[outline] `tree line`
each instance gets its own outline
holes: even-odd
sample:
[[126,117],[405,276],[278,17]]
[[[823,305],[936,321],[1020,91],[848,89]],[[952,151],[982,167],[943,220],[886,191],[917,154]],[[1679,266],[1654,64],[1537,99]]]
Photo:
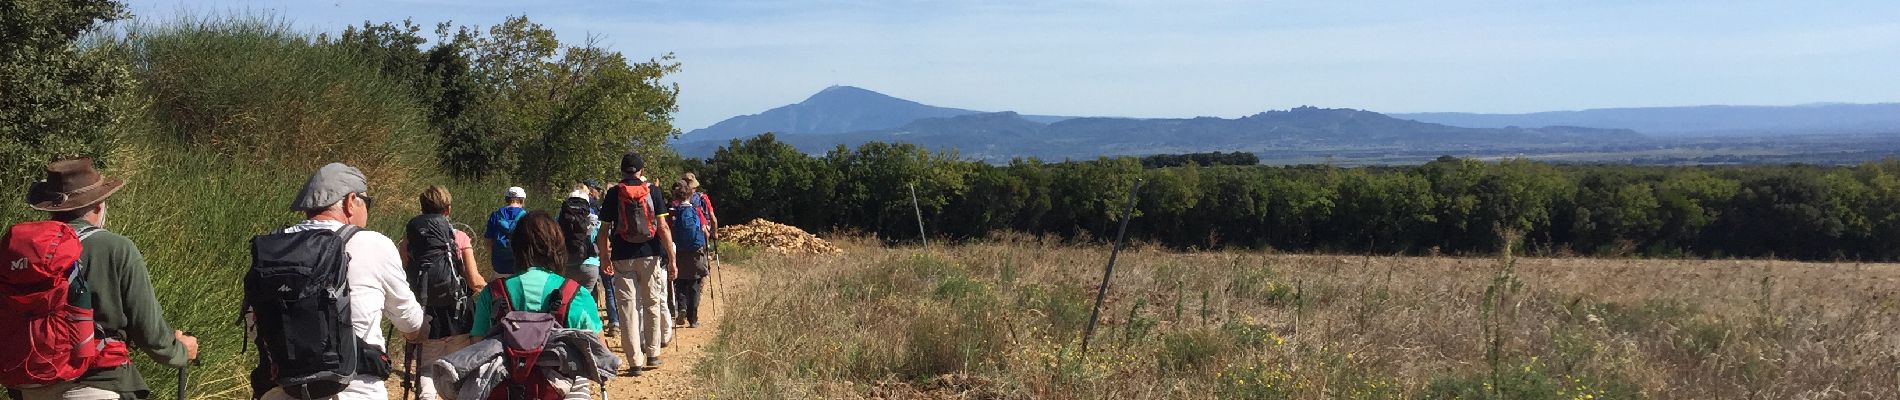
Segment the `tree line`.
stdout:
[[421,27],[412,22],[371,24],[349,27],[334,38],[319,38],[318,43],[337,47],[379,64],[383,75],[409,87],[415,98],[427,107],[429,128],[438,135],[437,156],[449,173],[464,178],[507,177],[544,189],[602,176],[603,166],[614,164],[625,150],[637,148],[648,154],[671,154],[665,143],[679,133],[671,124],[671,113],[677,109],[678,85],[660,82],[663,77],[680,69],[671,54],[640,62],[598,45],[596,36],[564,44],[552,30],[518,15],[486,28],[437,23],[434,44],[426,48]]
[[1191,164],[1199,166],[1234,165],[1254,165],[1259,164],[1259,157],[1253,153],[1237,151],[1233,152],[1211,152],[1180,154],[1163,154],[1144,156],[1140,158],[1141,165],[1145,168],[1178,167]]
[[92,155],[111,168],[115,147],[158,140],[262,165],[308,168],[344,159],[379,174],[443,176],[470,181],[500,181],[545,190],[591,178],[604,178],[621,153],[636,148],[663,160],[672,154],[666,143],[679,132],[671,124],[679,87],[661,80],[680,69],[670,54],[640,61],[598,45],[596,37],[564,38],[524,16],[512,16],[490,27],[437,23],[432,37],[416,22],[365,23],[334,33],[306,33],[272,17],[185,17],[173,22],[123,22],[118,31],[100,31],[108,23],[128,17],[123,4],[108,0],[49,2],[28,12],[0,15],[19,35],[0,35],[0,44],[9,49],[0,59],[0,131],[0,180],[17,187],[36,178],[45,159]]
[[998,166],[905,144],[869,143],[853,148],[840,146],[818,157],[802,153],[769,133],[723,146],[710,159],[686,161],[685,169],[699,171],[724,215],[738,222],[763,217],[809,230],[862,232],[893,242],[918,239],[910,193],[912,187],[930,235],[959,240],[983,239],[996,232],[1012,231],[1082,240],[1110,237],[1134,182],[1144,180],[1129,238],[1182,249],[1243,248],[1393,254],[1477,254],[1495,252],[1505,233],[1521,237],[1520,250],[1546,254],[1679,257],[1774,257],[1813,260],[1900,260],[1900,162],[1888,161],[1845,167],[1799,165],[1679,167],[1604,165],[1557,165],[1521,160],[1489,162],[1445,156],[1420,166],[1351,168],[1324,166],[1183,166],[1146,168],[1135,157],[1053,162],[1023,158]]

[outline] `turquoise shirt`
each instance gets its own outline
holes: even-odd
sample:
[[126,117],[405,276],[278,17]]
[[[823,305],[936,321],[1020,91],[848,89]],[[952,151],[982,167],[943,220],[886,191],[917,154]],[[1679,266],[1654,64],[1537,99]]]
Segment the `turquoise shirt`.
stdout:
[[[597,243],[598,234],[602,225],[598,219],[598,214],[590,214],[591,226],[589,230],[589,236],[588,243],[591,245]],[[587,258],[581,262],[585,265],[601,266],[600,258],[597,254],[596,256]]]
[[[548,311],[545,299],[562,286],[566,279],[538,266],[506,279],[502,283],[509,294],[512,308],[518,311]],[[569,306],[569,311],[565,318],[564,327],[599,332],[602,326],[601,317],[589,288],[582,287],[577,292]],[[490,337],[493,320],[493,300],[489,291],[485,290],[479,294],[475,303],[473,325],[469,335],[479,338]]]

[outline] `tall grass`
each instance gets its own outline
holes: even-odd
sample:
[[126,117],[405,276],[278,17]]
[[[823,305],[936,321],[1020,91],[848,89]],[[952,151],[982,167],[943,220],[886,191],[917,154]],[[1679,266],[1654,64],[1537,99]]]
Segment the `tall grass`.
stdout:
[[[374,66],[314,43],[314,37],[287,29],[281,21],[238,17],[194,19],[130,27],[120,48],[132,57],[140,102],[124,136],[115,139],[106,175],[128,179],[128,187],[109,200],[108,229],[128,236],[143,252],[168,323],[200,336],[203,366],[191,368],[190,398],[247,398],[246,377],[256,356],[237,354],[246,345],[237,322],[242,276],[249,263],[248,242],[251,237],[302,220],[302,215],[287,208],[302,183],[321,164],[340,160],[360,168],[367,174],[375,203],[369,228],[398,239],[403,223],[420,210],[415,197],[429,184],[448,184],[456,195],[454,220],[472,225],[479,236],[482,219],[497,203],[506,182],[451,182],[434,160],[434,135],[427,131],[425,109],[401,87],[380,76]],[[168,396],[174,388],[174,371],[134,356],[155,393]],[[0,209],[0,221],[7,224],[46,217],[18,203]],[[5,193],[21,193],[25,188],[6,188]],[[389,344],[399,349],[400,338]]]
[[1890,372],[1900,319],[1893,317],[1896,265],[1850,266],[1759,261],[1639,261],[1635,260],[1410,258],[1278,255],[1238,252],[1181,254],[1142,248],[1124,255],[1090,354],[1079,353],[1079,338],[1106,249],[1065,247],[1041,241],[1018,239],[925,251],[854,245],[842,257],[762,255],[743,266],[763,279],[735,298],[711,352],[696,370],[718,398],[1339,398],[1358,399],[1885,398],[1900,395],[1900,381]]
[[224,156],[224,161],[244,162],[291,170],[307,170],[332,161],[346,161],[363,169],[375,184],[403,188],[415,181],[439,174],[439,166],[433,161],[437,142],[427,123],[427,108],[406,85],[381,76],[377,62],[335,46],[322,45],[315,37],[289,29],[284,21],[260,17],[187,17],[166,23],[132,25],[126,35],[136,75],[152,104],[153,138],[173,138],[192,147]]

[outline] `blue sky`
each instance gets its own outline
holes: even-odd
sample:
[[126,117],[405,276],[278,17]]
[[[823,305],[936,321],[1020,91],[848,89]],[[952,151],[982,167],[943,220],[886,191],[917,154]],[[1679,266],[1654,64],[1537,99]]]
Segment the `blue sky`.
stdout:
[[1900,1],[1771,2],[1767,1],[1466,1],[1401,2],[1331,1],[916,1],[910,0],[648,1],[257,0],[133,1],[130,8],[142,19],[164,21],[182,14],[240,13],[277,15],[309,31],[337,31],[350,24],[413,19],[427,28],[440,21],[486,26],[521,13],[555,30],[565,43],[598,34],[607,46],[640,60],[674,52],[684,70],[671,78],[683,88],[675,125],[684,131],[798,101],[831,84],[853,85],[933,105],[1033,114],[1148,117],[1237,116],[1304,105],[1359,108],[1385,112],[1522,112],[1611,107],[1723,104],[1780,105],[1819,102],[1900,102]]

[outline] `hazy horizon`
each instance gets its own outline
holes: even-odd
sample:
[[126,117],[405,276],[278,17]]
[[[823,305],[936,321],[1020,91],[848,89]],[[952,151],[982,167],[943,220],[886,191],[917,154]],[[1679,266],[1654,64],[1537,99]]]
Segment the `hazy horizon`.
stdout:
[[1887,76],[1900,62],[1900,3],[1867,1],[1791,6],[1766,1],[1585,4],[1542,2],[1492,4],[1472,1],[1393,5],[1362,2],[1264,5],[1223,0],[1159,4],[1131,1],[1002,2],[746,1],[709,3],[461,2],[430,0],[292,2],[288,1],[169,0],[131,2],[138,19],[162,22],[184,14],[245,13],[281,16],[298,29],[333,32],[355,24],[412,19],[427,28],[440,21],[487,26],[521,13],[555,30],[566,42],[600,34],[604,45],[639,60],[674,52],[684,69],[668,79],[683,88],[675,125],[683,131],[797,102],[830,85],[855,86],[930,105],[1048,115],[1152,117],[1237,116],[1304,105],[1357,108],[1389,113],[1445,112],[1510,113],[1660,106],[1885,103],[1900,100],[1900,81]]

